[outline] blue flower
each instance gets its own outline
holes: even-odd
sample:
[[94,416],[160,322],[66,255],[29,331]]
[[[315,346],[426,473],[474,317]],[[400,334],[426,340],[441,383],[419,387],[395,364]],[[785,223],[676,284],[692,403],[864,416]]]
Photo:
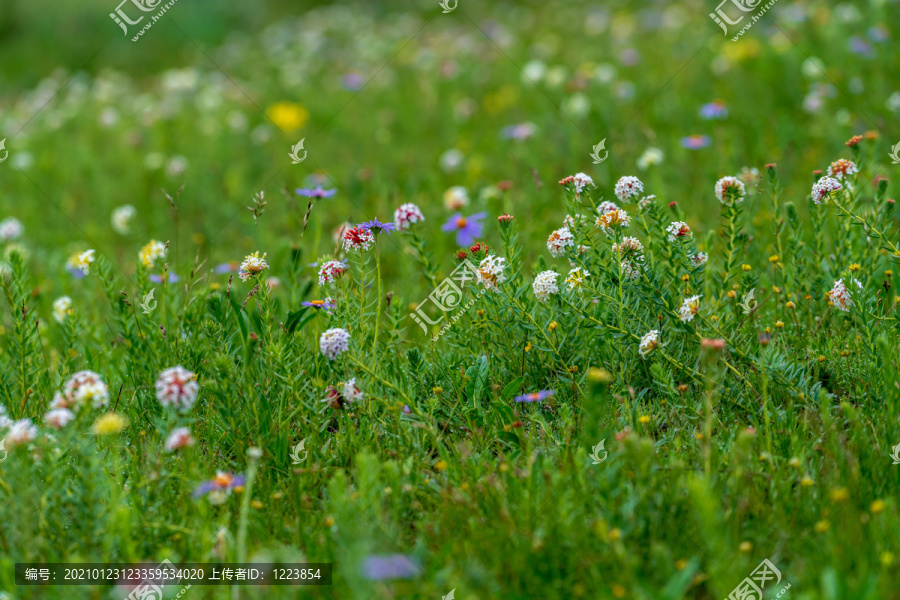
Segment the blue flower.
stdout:
[[377,218],[370,221],[359,224],[357,227],[371,232],[374,236],[385,231],[389,236],[392,232],[397,230],[396,224],[392,223],[381,223]]

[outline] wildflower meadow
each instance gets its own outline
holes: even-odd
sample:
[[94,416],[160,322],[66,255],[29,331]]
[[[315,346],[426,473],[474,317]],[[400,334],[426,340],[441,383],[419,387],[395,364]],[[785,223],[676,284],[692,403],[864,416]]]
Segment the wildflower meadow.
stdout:
[[340,1],[87,0],[77,3],[11,0],[0,9],[0,600],[563,599],[900,599],[900,237],[894,180],[900,170],[900,1],[728,0],[569,2],[442,0]]

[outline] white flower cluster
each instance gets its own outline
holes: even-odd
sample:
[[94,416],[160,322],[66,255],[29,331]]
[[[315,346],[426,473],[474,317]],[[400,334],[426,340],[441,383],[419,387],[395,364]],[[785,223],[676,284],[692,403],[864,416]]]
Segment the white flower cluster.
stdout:
[[12,216],[0,221],[0,241],[4,241],[4,242],[16,239],[22,235],[24,229],[20,221]]
[[74,373],[64,386],[63,394],[57,393],[50,405],[51,409],[79,407],[89,404],[94,408],[100,408],[106,406],[109,401],[108,388],[98,373],[88,370]]
[[324,332],[320,337],[320,350],[322,354],[330,360],[334,360],[343,353],[347,351],[349,347],[350,335],[345,329],[339,328],[333,328]]
[[63,323],[70,313],[72,305],[72,301],[70,297],[66,296],[62,296],[53,302],[53,315],[55,320],[59,323]]
[[338,383],[337,387],[340,394],[349,403],[361,401],[364,397],[364,393],[356,386],[356,378],[352,378],[347,381]]
[[730,176],[726,176],[718,180],[715,186],[715,193],[718,200],[723,204],[730,205],[741,202],[746,195],[744,183],[738,178]]
[[405,203],[396,209],[394,213],[394,220],[399,229],[409,229],[411,225],[425,220],[424,215],[417,205],[410,203]]
[[162,405],[167,407],[171,406],[182,411],[190,410],[195,402],[200,388],[194,373],[180,366],[176,366],[165,370],[161,373],[155,385],[157,399]]
[[637,177],[631,176],[624,176],[618,180],[614,189],[616,197],[622,202],[628,202],[629,200],[642,194],[644,190],[643,184]]
[[265,260],[266,254],[264,253],[261,258],[258,251],[245,257],[244,261],[240,264],[239,276],[242,281],[246,281],[252,277],[257,275],[270,267]]
[[554,271],[548,270],[540,273],[536,276],[533,285],[533,290],[538,301],[541,302],[546,302],[549,297],[558,293],[559,291],[556,281],[560,275]]
[[321,287],[327,284],[333,284],[340,275],[344,273],[345,269],[345,264],[339,261],[331,260],[323,264],[319,271],[318,278],[318,282]]
[[552,257],[560,257],[564,255],[566,251],[566,248],[574,246],[574,237],[567,226],[553,232],[550,236],[547,242],[547,247]]
[[820,204],[824,201],[826,202],[833,194],[842,190],[843,188],[842,184],[836,179],[829,177],[822,177],[813,185],[811,193],[814,204]]
[[589,176],[583,173],[578,173],[572,177],[574,177],[574,183],[576,194],[580,194],[587,187],[593,187],[594,183],[593,179]]
[[699,311],[700,307],[700,303],[699,301],[701,296],[697,295],[684,299],[683,303],[679,309],[679,316],[681,321],[686,322],[692,321],[694,317]]
[[[830,294],[830,298],[834,306],[839,310],[847,313],[854,305],[849,291],[843,281],[843,279],[840,279],[835,282]],[[862,285],[858,280],[854,279],[852,281],[856,284],[857,288],[862,289]]]
[[639,345],[639,354],[644,357],[658,347],[660,344],[658,340],[659,330],[651,330],[641,338]]
[[504,272],[506,259],[492,255],[487,255],[481,262],[476,272],[477,282],[489,290],[498,291],[498,286],[506,280]]
[[673,222],[665,229],[668,234],[668,241],[673,242],[682,237],[692,237],[692,232],[686,223],[682,221],[676,221],[678,222]]

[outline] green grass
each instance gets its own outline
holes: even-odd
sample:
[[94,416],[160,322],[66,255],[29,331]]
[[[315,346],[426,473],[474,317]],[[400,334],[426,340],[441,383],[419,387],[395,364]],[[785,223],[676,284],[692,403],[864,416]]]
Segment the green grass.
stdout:
[[[898,135],[896,42],[870,40],[869,28],[897,23],[897,3],[859,4],[857,14],[819,2],[778,5],[735,44],[722,36],[704,3],[460,4],[454,12],[403,3],[294,7],[287,3],[212,7],[184,0],[134,44],[105,16],[116,4],[65,5],[52,20],[36,5],[6,5],[0,128],[10,155],[0,166],[0,218],[15,217],[25,234],[4,243],[0,399],[10,419],[31,419],[40,431],[32,442],[14,446],[0,466],[0,586],[12,598],[119,599],[128,593],[101,587],[15,587],[11,571],[15,562],[332,562],[334,585],[301,589],[192,587],[183,598],[440,598],[455,589],[456,598],[724,598],[766,557],[780,570],[790,599],[897,598],[898,475],[889,453],[900,442],[896,270],[898,235],[894,207],[890,151]],[[468,254],[477,266],[487,253],[507,261],[497,293],[467,285],[459,305],[474,304],[435,342],[444,321],[423,333],[410,315],[458,265],[455,235],[440,230],[456,211],[444,207],[444,191],[458,184],[470,192],[464,215],[485,211],[484,249]],[[419,205],[426,219],[408,231],[378,235],[377,250],[344,254],[331,234],[342,222],[385,221],[406,201]],[[49,405],[74,373],[96,371],[108,387],[108,404],[84,407],[58,432],[43,422]],[[162,370],[179,365],[194,373],[201,389],[195,405],[183,413],[160,404],[154,386]],[[813,174],[839,158],[852,159],[861,169],[829,203],[812,203]],[[361,570],[368,556],[407,554],[422,566],[416,578],[372,581]],[[219,471],[244,474],[249,481],[218,504],[191,494]],[[611,245],[624,236],[639,238],[645,259],[640,278],[626,279]],[[743,201],[725,207],[713,193],[717,179],[757,168]],[[608,238],[595,223],[597,205],[612,199],[628,213],[631,225]],[[555,259],[545,244],[567,215],[586,214],[572,229],[575,244]],[[646,208],[614,196],[615,183],[633,174],[656,199]],[[265,252],[268,269],[246,281],[215,267]],[[331,327],[349,331],[350,349],[332,361],[319,352],[319,337]],[[347,270],[335,285],[319,285],[315,266],[333,258],[347,259]],[[338,408],[323,400],[352,377],[365,398]],[[539,303],[531,283],[548,269],[558,273],[559,292]],[[77,279],[65,267],[71,256],[89,249],[97,253],[88,275]],[[838,311],[826,295],[841,278],[853,292],[853,308]],[[339,192],[308,207],[292,190],[322,184]],[[136,208],[130,234],[111,227],[110,212],[126,203]],[[168,453],[164,442],[175,427],[188,427],[197,444]],[[137,255],[151,239],[169,243],[165,257],[149,268]],[[91,427],[110,411],[126,420],[123,431],[98,436]],[[557,182],[582,170],[597,184],[580,195]],[[537,130],[527,141],[503,139],[502,128],[529,121]],[[271,111],[279,103],[296,104],[301,126],[289,127]],[[663,150],[664,161],[643,171],[635,163],[649,146]],[[683,219],[694,235],[669,242],[665,227]],[[699,109],[719,98],[728,116],[706,121]],[[463,152],[458,170],[442,170],[440,157],[453,148]],[[590,272],[578,292],[564,283],[575,265]],[[692,151],[680,143],[686,135],[709,135],[710,146]],[[661,345],[642,357],[638,341],[658,329]],[[682,322],[678,308],[700,294],[699,314]],[[73,307],[61,322],[54,319],[53,302],[68,295]],[[594,166],[588,153],[603,138],[610,157]],[[869,40],[872,57],[850,51],[853,34]],[[541,403],[514,402],[516,395],[554,389]],[[326,296],[336,301],[331,313],[300,305]],[[301,138],[308,156],[295,166],[287,154]],[[341,78],[354,71],[363,76],[361,89],[345,89]],[[760,305],[748,316],[739,305],[751,289]],[[151,288],[159,305],[149,316],[139,306]],[[609,456],[598,465],[588,456],[602,439]],[[309,454],[298,466],[290,454],[302,439]],[[688,258],[701,250],[710,260],[698,268]],[[871,131],[855,150],[843,143]],[[178,282],[153,282],[166,269]],[[247,210],[262,190],[266,206]]]

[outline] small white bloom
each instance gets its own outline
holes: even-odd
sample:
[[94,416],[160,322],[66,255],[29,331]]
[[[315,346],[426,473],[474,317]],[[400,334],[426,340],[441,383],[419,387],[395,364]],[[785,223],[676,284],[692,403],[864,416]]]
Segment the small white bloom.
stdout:
[[743,201],[746,194],[744,182],[735,177],[727,176],[718,180],[715,186],[715,194],[720,203],[727,205],[731,205]]
[[629,200],[642,194],[644,189],[643,184],[637,177],[631,176],[624,176],[618,180],[615,186],[615,196],[622,202],[628,202]]
[[332,328],[321,334],[319,343],[321,353],[330,360],[333,360],[349,349],[350,335],[345,329],[337,328]]
[[503,283],[506,279],[504,272],[506,259],[492,255],[488,255],[480,263],[476,273],[478,283],[483,285],[487,290],[498,291],[499,284]]
[[550,253],[554,257],[558,257],[563,256],[566,252],[566,248],[574,246],[574,238],[568,227],[564,227],[553,232],[550,236],[547,242],[547,247]]
[[340,394],[347,402],[357,402],[363,399],[364,395],[356,385],[356,378],[352,378],[347,381],[338,383],[337,387]]
[[659,346],[658,338],[659,332],[658,330],[651,330],[641,338],[639,345],[639,353],[643,358]]
[[700,303],[699,301],[701,296],[695,295],[684,300],[682,305],[679,309],[679,315],[682,322],[690,322],[699,311],[700,307]]
[[56,409],[52,409],[45,414],[44,419],[45,424],[46,424],[57,429],[61,429],[67,425],[75,416],[73,412],[65,408],[60,408]]
[[470,201],[466,188],[459,186],[454,186],[445,191],[443,198],[445,207],[449,210],[453,211],[458,210],[468,205]]
[[157,400],[165,407],[171,406],[182,411],[190,410],[195,403],[200,387],[194,373],[180,366],[176,366],[165,370],[161,373],[155,384]]
[[4,439],[6,444],[10,447],[25,444],[34,440],[37,434],[37,427],[32,424],[31,420],[26,418],[13,422],[10,427]]
[[584,279],[587,278],[590,274],[587,270],[577,267],[570,270],[565,281],[568,285],[569,290],[581,289]]
[[0,221],[0,241],[4,241],[4,242],[16,239],[21,236],[24,229],[20,221],[12,216]]
[[63,323],[67,317],[71,312],[72,302],[71,298],[67,296],[61,296],[53,302],[53,315],[55,320],[59,323]]
[[64,409],[73,406],[80,406],[90,403],[93,408],[100,408],[106,406],[109,400],[108,388],[98,373],[89,370],[85,370],[73,374],[64,387]]
[[136,214],[136,209],[131,205],[122,205],[113,210],[111,217],[111,223],[114,230],[121,235],[128,235],[131,231],[131,222]]
[[842,184],[836,179],[827,176],[819,179],[814,185],[811,192],[812,198],[815,204],[820,204],[824,201],[827,201],[834,194],[842,190],[843,188]]
[[180,427],[173,430],[168,437],[165,443],[165,448],[168,452],[172,452],[183,447],[185,447],[193,445],[195,441],[190,432],[189,428],[185,427]]
[[556,272],[549,270],[540,273],[536,276],[533,285],[533,290],[538,301],[541,302],[546,302],[549,297],[558,293],[559,291],[556,281],[559,276]]
[[660,149],[653,147],[648,147],[637,160],[637,167],[642,171],[646,170],[650,167],[660,164],[664,158],[664,154]]

